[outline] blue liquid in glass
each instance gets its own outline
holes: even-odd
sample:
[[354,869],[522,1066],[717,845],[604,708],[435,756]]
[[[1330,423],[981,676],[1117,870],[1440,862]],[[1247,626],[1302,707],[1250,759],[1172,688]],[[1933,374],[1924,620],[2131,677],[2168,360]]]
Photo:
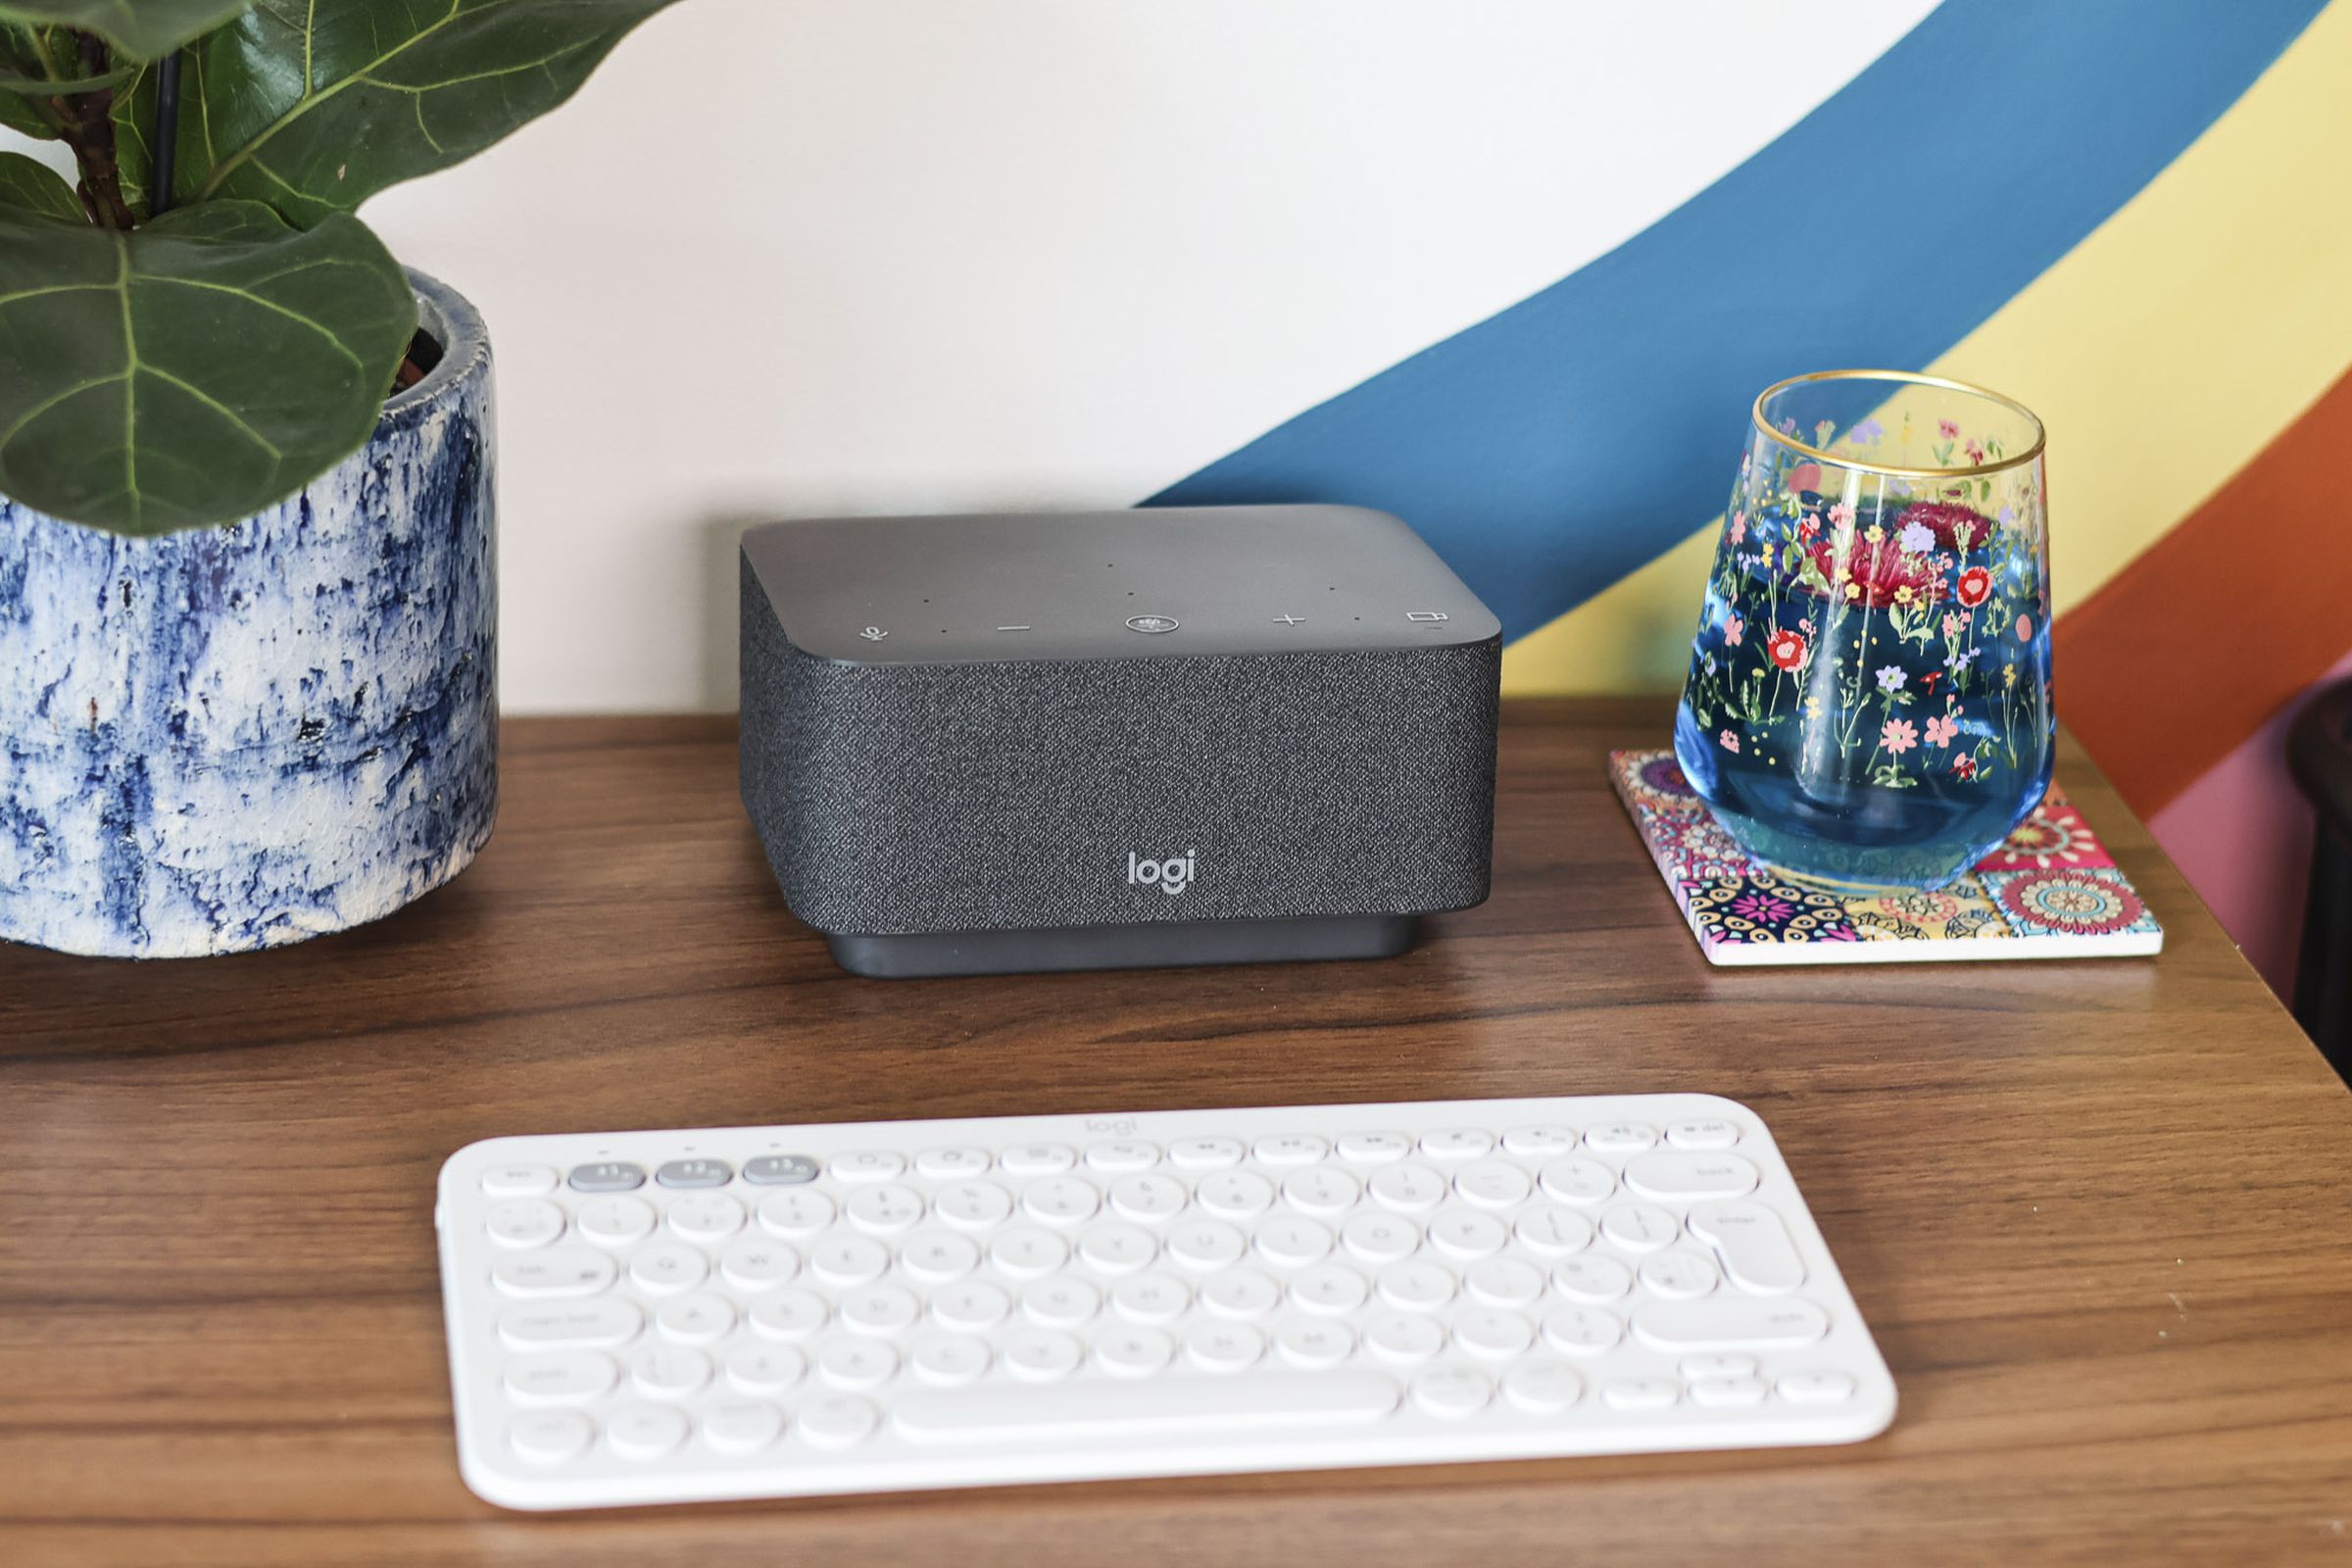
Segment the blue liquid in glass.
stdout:
[[[1756,519],[1752,546],[1764,559],[1712,579],[1676,729],[1676,756],[1692,786],[1745,850],[1777,867],[1830,884],[1936,886],[1970,869],[2040,802],[2050,776],[2049,644],[2036,560],[2019,549],[1977,547],[1956,558],[1937,602],[1921,608],[1862,605],[1839,613],[1827,593],[1804,591],[1766,564],[1785,560],[1801,514]],[[1974,565],[1985,568],[1993,587],[1979,607],[1958,604],[1948,584]],[[1806,638],[1803,667],[1786,669],[1771,657],[1774,634],[1785,630]],[[1954,636],[1943,633],[1947,613],[1965,622]],[[2028,615],[2029,636],[2017,636],[2020,610]],[[1854,521],[1857,532],[1877,519],[1868,511]],[[1735,614],[1742,621],[1737,644],[1728,635]]]

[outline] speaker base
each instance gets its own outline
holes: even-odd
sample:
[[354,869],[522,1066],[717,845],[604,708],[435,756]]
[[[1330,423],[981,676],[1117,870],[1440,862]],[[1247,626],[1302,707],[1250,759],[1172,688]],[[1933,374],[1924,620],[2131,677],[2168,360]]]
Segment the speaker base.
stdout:
[[1371,958],[1399,955],[1413,945],[1418,915],[1354,915],[1129,924],[911,935],[826,935],[835,961],[852,973],[871,978],[904,978],[1008,973]]

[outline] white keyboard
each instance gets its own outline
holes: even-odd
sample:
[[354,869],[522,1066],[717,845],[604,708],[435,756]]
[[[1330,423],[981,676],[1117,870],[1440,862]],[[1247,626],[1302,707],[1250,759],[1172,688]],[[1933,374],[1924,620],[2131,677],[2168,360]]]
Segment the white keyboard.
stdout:
[[1767,1130],[1747,1108],[1710,1096],[1673,1095],[1321,1106],[514,1137],[469,1145],[442,1167],[437,1213],[461,1468],[477,1494],[512,1508],[559,1508],[1142,1476],[1850,1442],[1885,1430],[1895,1409],[1894,1385]]

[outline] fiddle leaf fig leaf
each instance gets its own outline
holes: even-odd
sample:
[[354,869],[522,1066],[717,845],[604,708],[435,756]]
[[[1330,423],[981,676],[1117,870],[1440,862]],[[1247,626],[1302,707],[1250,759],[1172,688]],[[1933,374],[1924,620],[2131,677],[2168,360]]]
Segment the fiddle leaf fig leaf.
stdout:
[[461,162],[566,100],[628,30],[672,0],[264,0],[193,50],[186,88],[196,112],[184,113],[176,150],[181,200],[242,197],[267,202],[294,223],[311,224],[394,184]]
[[37,214],[73,223],[87,223],[87,217],[74,188],[57,172],[32,158],[18,153],[0,152],[0,207]]
[[10,262],[0,285],[0,494],[59,517],[123,534],[152,534],[235,519],[290,495],[364,443],[375,427],[396,368],[416,322],[415,298],[400,269],[366,225],[341,214],[298,231],[257,202],[222,201],[175,210],[128,233],[72,224],[0,204],[0,251]]
[[140,59],[153,59],[214,28],[247,9],[253,0],[0,0],[0,20],[24,24],[65,25],[97,33],[119,49]]

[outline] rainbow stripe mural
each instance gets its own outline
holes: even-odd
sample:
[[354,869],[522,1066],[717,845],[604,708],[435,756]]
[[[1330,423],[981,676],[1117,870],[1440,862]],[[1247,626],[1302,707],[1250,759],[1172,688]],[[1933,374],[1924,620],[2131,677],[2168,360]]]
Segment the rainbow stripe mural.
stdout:
[[2276,988],[2289,984],[2309,829],[2278,757],[2282,714],[2311,683],[2352,664],[2352,559],[2330,457],[2352,450],[2352,10],[2302,0],[1945,0],[1916,27],[1787,132],[1642,233],[1538,293],[1301,414],[1152,497],[1153,504],[1328,499],[1407,515],[1505,621],[1505,691],[1530,694],[1676,688],[1755,391],[1794,371],[1859,365],[1930,369],[2002,389],[2048,424],[2058,708]]

